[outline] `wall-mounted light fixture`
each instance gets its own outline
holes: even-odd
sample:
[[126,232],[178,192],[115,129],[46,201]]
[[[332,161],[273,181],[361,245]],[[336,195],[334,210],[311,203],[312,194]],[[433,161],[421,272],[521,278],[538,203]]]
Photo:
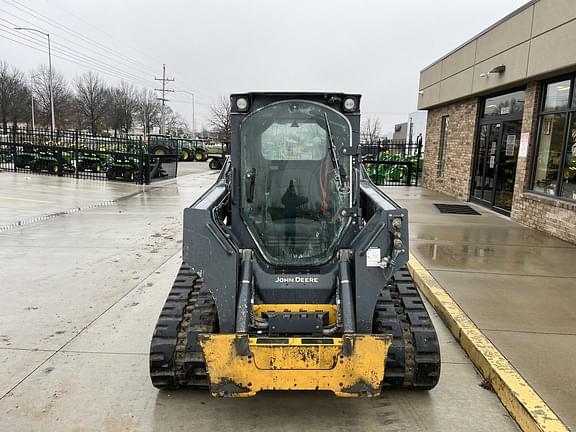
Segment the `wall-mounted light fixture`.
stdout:
[[499,64],[501,65],[496,66],[488,72],[490,73],[488,74],[500,74],[506,71],[506,66],[503,64]]
[[499,75],[505,72],[506,68],[507,67],[503,64],[500,64],[491,69],[489,72],[480,74],[480,77],[484,77],[486,78],[490,76],[488,75],[495,74]]

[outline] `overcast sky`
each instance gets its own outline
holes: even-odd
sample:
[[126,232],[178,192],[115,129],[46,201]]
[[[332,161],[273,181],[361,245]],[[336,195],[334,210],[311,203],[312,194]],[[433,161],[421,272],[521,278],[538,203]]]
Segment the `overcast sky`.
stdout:
[[[210,105],[218,96],[240,91],[265,90],[349,91],[363,94],[362,114],[382,120],[384,132],[391,131],[395,123],[406,121],[408,113],[416,109],[419,71],[431,63],[523,4],[527,0],[283,0],[162,0],[0,0],[0,58],[28,72],[46,62],[47,54],[6,39],[11,38],[35,47],[40,42],[21,40],[22,36],[42,39],[40,35],[13,33],[13,25],[35,27],[51,34],[53,45],[53,66],[71,79],[97,63],[102,78],[112,83],[121,77],[140,86],[155,87],[154,76],[161,76],[162,63],[166,63],[167,75],[177,80],[169,87],[196,93],[197,127],[205,122]],[[170,94],[170,105],[188,119],[192,117],[191,97],[182,93]],[[73,64],[71,59],[84,65]]]

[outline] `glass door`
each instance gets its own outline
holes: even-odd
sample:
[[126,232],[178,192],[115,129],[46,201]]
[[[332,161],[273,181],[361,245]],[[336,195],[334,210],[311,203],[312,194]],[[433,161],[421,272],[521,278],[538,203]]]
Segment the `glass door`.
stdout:
[[501,213],[507,214],[511,211],[517,160],[520,142],[521,129],[525,98],[525,92],[522,88],[515,91],[486,98],[483,102],[479,122],[479,130],[476,147],[472,181],[471,200],[492,208]]
[[504,122],[502,136],[498,146],[497,171],[494,194],[494,207],[510,213],[512,206],[512,200],[513,196],[517,162],[521,131],[521,121]]
[[481,125],[476,152],[476,164],[474,168],[474,176],[472,198],[476,201],[491,207],[500,212],[507,213],[511,211],[521,130],[521,120]]
[[501,123],[481,125],[478,144],[477,148],[476,163],[474,178],[474,182],[473,197],[490,205],[493,205],[497,157],[502,125]]
[[479,199],[483,199],[483,195],[484,187],[483,189],[484,172],[486,164],[486,151],[488,144],[489,125],[482,125],[480,128],[476,153],[476,166],[474,167],[473,188],[473,197]]

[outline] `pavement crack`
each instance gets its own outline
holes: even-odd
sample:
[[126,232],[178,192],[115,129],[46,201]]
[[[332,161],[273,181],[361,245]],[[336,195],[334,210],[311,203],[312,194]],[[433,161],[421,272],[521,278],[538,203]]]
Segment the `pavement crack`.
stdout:
[[30,348],[15,347],[9,346],[2,346],[4,347],[0,347],[0,350],[4,350],[8,351],[12,350],[16,351],[37,352],[50,352],[54,353],[58,350],[56,349],[50,349]]

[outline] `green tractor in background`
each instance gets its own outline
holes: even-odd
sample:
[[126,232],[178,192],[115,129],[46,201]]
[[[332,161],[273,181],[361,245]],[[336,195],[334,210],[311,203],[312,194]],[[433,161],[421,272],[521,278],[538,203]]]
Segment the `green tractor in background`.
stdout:
[[32,172],[47,172],[54,175],[60,175],[64,173],[75,173],[75,168],[72,162],[72,156],[69,152],[48,148],[39,150],[36,158],[29,167]]
[[55,175],[60,175],[64,173],[75,173],[75,168],[72,162],[72,155],[68,152],[53,147],[35,146],[31,143],[23,143],[23,145],[17,147],[17,151],[14,163],[15,168],[28,169],[33,172],[46,172]]
[[77,158],[77,168],[78,172],[90,171],[94,173],[100,173],[104,171],[107,167],[110,158],[105,155],[98,154],[97,152],[93,151],[79,150]]
[[178,145],[177,140],[173,139],[169,135],[150,134],[147,138],[148,147],[150,155],[159,156],[172,155],[177,154],[178,150]]
[[15,168],[23,169],[30,168],[32,162],[37,158],[38,148],[34,146],[29,142],[24,142],[22,146],[16,146],[16,155],[14,159],[14,164]]
[[138,158],[122,153],[115,153],[108,157],[111,158],[107,164],[106,177],[109,180],[120,180],[128,182],[136,182],[139,178],[141,174],[140,171],[140,162]]
[[80,143],[70,145],[76,149],[76,168],[78,172],[82,172],[89,171],[93,173],[101,173],[105,172],[109,164],[112,160],[111,156],[108,154],[109,150],[106,146],[107,143],[100,140],[87,139]]
[[203,141],[196,139],[178,139],[179,153],[180,157],[179,161],[195,161],[202,162],[207,160],[207,151],[204,147]]
[[207,151],[204,147],[202,141],[194,139],[178,139],[179,147],[180,161],[192,161],[203,162],[207,160]]
[[198,161],[202,162],[207,160],[207,152],[201,140],[195,139],[174,138],[168,135],[150,134],[148,137],[148,146],[150,155],[159,156],[173,155],[177,153],[180,161]]

